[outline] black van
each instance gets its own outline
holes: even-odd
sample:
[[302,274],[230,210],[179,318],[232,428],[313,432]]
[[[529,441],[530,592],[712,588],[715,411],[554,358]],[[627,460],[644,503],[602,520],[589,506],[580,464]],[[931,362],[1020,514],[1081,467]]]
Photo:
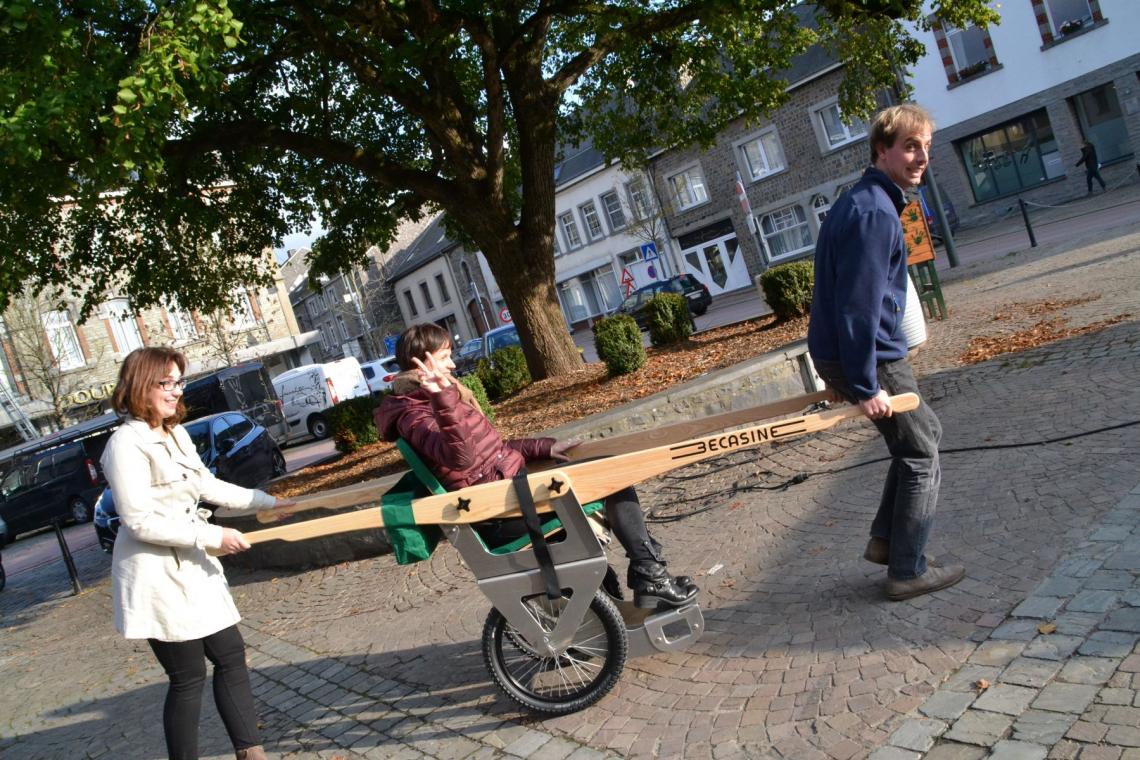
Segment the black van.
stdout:
[[0,485],[0,524],[4,525],[0,534],[0,546],[10,541],[18,534],[50,525],[54,520],[84,522],[91,520],[93,505],[106,484],[97,464],[109,437],[108,433],[18,455],[9,462]]
[[186,422],[209,415],[230,411],[240,411],[268,430],[274,441],[281,445],[285,442],[288,431],[281,404],[267,371],[261,363],[251,362],[234,367],[226,368],[188,381],[183,392],[183,401],[187,410]]

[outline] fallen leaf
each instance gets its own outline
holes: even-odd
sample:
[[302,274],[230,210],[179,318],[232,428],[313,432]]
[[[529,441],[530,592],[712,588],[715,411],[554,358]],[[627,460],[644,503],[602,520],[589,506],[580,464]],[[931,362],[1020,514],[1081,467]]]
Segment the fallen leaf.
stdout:
[[989,688],[991,684],[988,680],[983,678],[984,679],[978,679],[973,685],[975,689],[979,691],[983,691]]
[[1049,634],[1054,633],[1057,629],[1056,624],[1052,623],[1041,623],[1037,627],[1038,632],[1042,634]]

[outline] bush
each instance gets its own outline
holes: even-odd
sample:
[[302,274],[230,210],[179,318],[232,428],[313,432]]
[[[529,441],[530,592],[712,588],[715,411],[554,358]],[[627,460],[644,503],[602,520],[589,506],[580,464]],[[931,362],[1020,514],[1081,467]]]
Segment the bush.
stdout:
[[366,445],[378,442],[379,436],[373,417],[373,411],[382,399],[382,396],[376,397],[370,395],[346,400],[336,404],[325,412],[333,437],[336,449],[344,453],[351,453]]
[[477,375],[470,374],[458,379],[458,382],[471,390],[481,409],[489,421],[494,422],[494,412],[483,384]]
[[781,265],[772,268],[761,274],[761,286],[766,300],[779,320],[783,320],[806,314],[810,311],[814,278],[814,266],[812,261],[804,260]]
[[508,346],[494,352],[489,358],[479,360],[476,370],[476,374],[491,399],[497,401],[516,392],[530,383],[532,379],[522,349],[518,346]]
[[668,345],[685,340],[693,334],[693,322],[691,313],[684,296],[676,293],[659,293],[646,303],[645,314],[652,346]]
[[634,318],[624,313],[595,321],[593,328],[594,341],[598,356],[606,365],[610,377],[631,373],[642,367],[646,362],[646,355],[641,338],[641,332]]

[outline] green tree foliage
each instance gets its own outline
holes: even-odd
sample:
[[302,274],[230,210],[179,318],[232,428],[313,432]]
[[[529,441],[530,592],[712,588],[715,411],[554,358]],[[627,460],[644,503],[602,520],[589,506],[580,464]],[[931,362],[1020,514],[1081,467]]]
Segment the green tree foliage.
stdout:
[[634,318],[627,314],[617,314],[610,317],[597,320],[593,326],[594,343],[599,357],[606,365],[609,377],[614,377],[636,371],[646,364],[647,356],[642,343],[641,332]]
[[[235,284],[269,284],[273,267],[263,253],[290,232],[306,231],[317,214],[328,231],[314,246],[312,275],[330,274],[362,261],[367,245],[388,246],[401,219],[443,209],[451,226],[483,252],[517,323],[528,364],[540,379],[581,366],[558,306],[553,259],[555,137],[591,133],[605,153],[637,165],[648,147],[710,142],[726,122],[769,112],[787,97],[779,72],[813,42],[832,48],[848,63],[841,104],[847,113],[866,112],[876,90],[894,83],[897,69],[915,61],[922,47],[905,33],[904,19],[927,28],[919,0],[819,0],[825,11],[815,26],[805,23],[791,0],[625,0],[524,3],[463,0],[299,2],[268,0],[87,0],[83,3],[1,0],[0,22],[0,229],[6,248],[0,273],[0,309],[14,292],[68,289],[85,294],[88,313],[113,287],[140,309],[176,297],[182,307],[208,309],[223,305]],[[956,26],[997,20],[985,0],[935,0],[936,11]]]

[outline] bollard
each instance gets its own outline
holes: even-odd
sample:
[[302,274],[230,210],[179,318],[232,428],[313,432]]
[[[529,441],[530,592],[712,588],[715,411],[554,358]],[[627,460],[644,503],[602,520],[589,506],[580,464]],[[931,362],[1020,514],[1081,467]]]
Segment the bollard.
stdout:
[[52,523],[70,578],[73,589],[73,594],[77,595],[81,592],[81,588],[78,577],[77,571],[70,551],[62,532],[60,522],[57,518]]
[[1036,247],[1037,243],[1035,237],[1030,221],[1027,209],[1027,206],[1021,198],[1017,198],[1030,241],[1031,247]]

